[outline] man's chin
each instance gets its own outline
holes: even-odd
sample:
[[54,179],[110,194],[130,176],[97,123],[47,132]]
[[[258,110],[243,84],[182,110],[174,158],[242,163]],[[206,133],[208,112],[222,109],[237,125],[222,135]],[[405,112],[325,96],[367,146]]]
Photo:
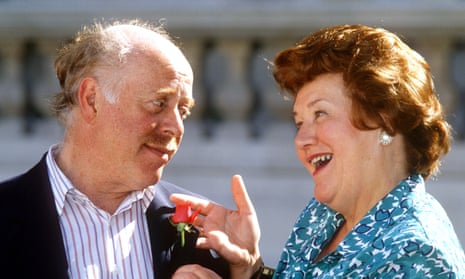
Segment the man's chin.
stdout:
[[134,177],[134,182],[138,181],[139,183],[143,183],[143,185],[153,185],[157,183],[162,177],[163,172],[166,165],[165,163],[158,161],[153,161],[149,164],[145,164],[141,165],[136,169],[134,173],[137,177]]
[[163,166],[162,168],[159,168],[150,179],[150,181],[149,185],[153,185],[157,183],[161,180],[163,172],[163,168],[164,170]]

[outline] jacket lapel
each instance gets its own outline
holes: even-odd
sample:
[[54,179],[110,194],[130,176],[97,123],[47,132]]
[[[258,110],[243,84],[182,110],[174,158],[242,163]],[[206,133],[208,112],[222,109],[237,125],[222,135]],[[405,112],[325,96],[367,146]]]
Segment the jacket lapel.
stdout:
[[174,206],[169,199],[169,195],[173,192],[162,183],[158,183],[156,187],[155,197],[148,209],[146,213],[150,237],[153,261],[155,278],[170,278],[172,273],[174,272],[178,265],[174,256],[174,245],[176,241],[176,228],[170,224],[169,218],[174,212]]
[[181,247],[176,227],[171,224],[169,219],[175,211],[175,205],[169,200],[169,196],[174,193],[179,193],[192,195],[202,197],[165,181],[161,181],[156,185],[155,196],[146,213],[151,243],[153,261],[155,278],[170,278],[177,268],[186,264],[199,264],[209,268],[215,271],[223,278],[229,278],[229,266],[227,262],[222,259],[212,255],[209,250],[196,249],[196,243],[198,236],[198,231],[194,229],[192,233],[186,234],[185,245]]

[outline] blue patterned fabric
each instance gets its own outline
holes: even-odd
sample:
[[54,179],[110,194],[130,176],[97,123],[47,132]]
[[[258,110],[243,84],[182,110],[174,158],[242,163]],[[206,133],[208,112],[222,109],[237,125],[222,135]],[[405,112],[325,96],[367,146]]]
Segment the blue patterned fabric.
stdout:
[[295,224],[279,261],[274,278],[465,278],[465,255],[449,219],[441,205],[430,195],[426,193],[423,178],[419,175],[413,175],[402,182],[372,208],[344,239],[334,251],[315,262],[316,258],[338,229],[345,221],[343,216],[313,198],[303,211]]

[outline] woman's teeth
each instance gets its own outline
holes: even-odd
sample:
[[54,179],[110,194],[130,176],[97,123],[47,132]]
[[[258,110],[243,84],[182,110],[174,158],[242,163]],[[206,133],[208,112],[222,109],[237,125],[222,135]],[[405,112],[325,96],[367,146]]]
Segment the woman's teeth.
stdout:
[[310,161],[311,164],[317,167],[320,167],[326,164],[332,159],[332,155],[331,154],[327,154],[325,155],[321,155],[314,158]]

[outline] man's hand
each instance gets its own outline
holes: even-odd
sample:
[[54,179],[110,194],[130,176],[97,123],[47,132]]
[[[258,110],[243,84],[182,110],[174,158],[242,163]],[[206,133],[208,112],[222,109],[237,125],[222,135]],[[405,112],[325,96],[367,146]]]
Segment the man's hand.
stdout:
[[186,265],[182,266],[173,274],[172,279],[221,279],[221,277],[211,270],[207,268],[201,266],[199,265],[193,264],[191,265]]
[[186,195],[173,194],[170,199],[177,204],[190,204],[193,210],[200,210],[199,216],[195,219],[194,224],[200,231],[200,235],[196,245],[200,248],[213,249],[230,263],[232,278],[249,278],[251,274],[258,269],[261,263],[260,254],[258,244],[260,236],[260,229],[255,209],[248,195],[241,176],[237,175],[232,177],[232,183],[231,187],[233,198],[238,210],[230,210],[209,201]]

